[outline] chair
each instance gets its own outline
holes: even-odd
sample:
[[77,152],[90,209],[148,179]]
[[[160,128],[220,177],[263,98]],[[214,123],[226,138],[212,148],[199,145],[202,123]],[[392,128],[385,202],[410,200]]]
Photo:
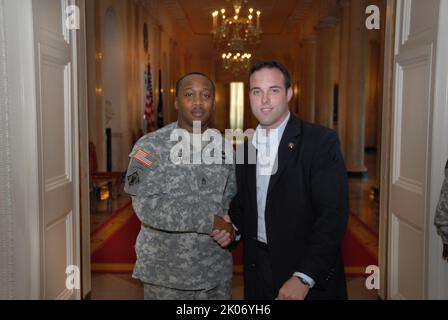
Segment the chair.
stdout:
[[96,197],[99,190],[107,184],[108,187],[111,194],[111,199],[116,199],[119,195],[119,188],[123,180],[124,172],[105,172],[97,171],[98,169],[96,150],[95,146],[93,142],[89,142],[89,153],[90,185],[90,190],[94,192]]

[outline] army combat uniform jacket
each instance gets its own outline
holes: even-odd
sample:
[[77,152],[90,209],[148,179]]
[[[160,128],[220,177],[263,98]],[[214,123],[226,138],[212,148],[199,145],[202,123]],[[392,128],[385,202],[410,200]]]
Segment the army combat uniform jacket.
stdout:
[[222,248],[209,235],[212,231],[214,215],[227,215],[230,202],[236,191],[234,164],[174,164],[170,157],[170,152],[179,141],[170,141],[170,137],[174,129],[178,129],[177,123],[173,123],[146,135],[137,142],[130,155],[130,162],[126,176],[125,191],[131,195],[134,210],[142,224],[135,246],[137,258],[133,276],[145,283],[183,290],[211,289],[224,281],[231,281],[232,269],[232,259],[230,251]]
[[448,244],[448,161],[445,168],[445,178],[442,187],[439,201],[436,210],[435,220],[435,224],[438,230],[438,231],[442,238],[444,244]]

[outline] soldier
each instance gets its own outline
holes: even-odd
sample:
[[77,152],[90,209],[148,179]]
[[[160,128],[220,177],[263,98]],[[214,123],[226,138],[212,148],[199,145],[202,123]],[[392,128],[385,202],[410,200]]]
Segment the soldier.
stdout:
[[[191,164],[184,162],[179,163],[173,160],[178,156],[182,159],[191,159],[194,153],[203,151],[208,144],[194,145],[190,154],[177,154],[185,151],[173,152],[178,141],[171,141],[173,134],[182,131],[187,138],[193,136],[193,122],[200,121],[202,133],[209,132],[208,126],[214,109],[214,100],[215,88],[213,82],[202,73],[190,73],[177,80],[175,107],[178,112],[178,121],[146,135],[137,142],[130,154],[130,162],[126,176],[125,191],[132,195],[133,208],[142,224],[135,246],[137,258],[133,276],[143,281],[145,299],[174,299],[178,300],[203,299],[231,299],[232,259],[230,251],[221,247],[220,242],[235,238],[232,225],[225,220],[230,202],[236,191],[234,164]],[[226,144],[220,134],[221,143]]]
[[445,169],[445,178],[442,187],[439,201],[436,210],[435,221],[435,225],[438,231],[442,238],[443,242],[443,258],[448,260],[448,160]]

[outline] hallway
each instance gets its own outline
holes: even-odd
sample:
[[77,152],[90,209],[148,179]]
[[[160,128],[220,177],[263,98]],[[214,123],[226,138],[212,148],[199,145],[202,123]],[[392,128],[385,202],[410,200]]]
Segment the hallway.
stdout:
[[[0,299],[50,300],[115,299],[141,299],[141,284],[130,277],[134,252],[132,247],[138,223],[121,189],[111,189],[110,185],[122,186],[122,176],[127,167],[132,146],[142,136],[176,120],[176,81],[187,72],[196,71],[206,74],[215,85],[216,101],[211,126],[222,132],[228,128],[246,130],[258,126],[248,98],[248,66],[257,60],[278,60],[290,71],[292,95],[290,111],[303,120],[333,129],[337,132],[349,176],[350,220],[342,251],[347,269],[350,299],[448,299],[448,268],[442,253],[444,244],[433,222],[443,181],[443,170],[448,157],[448,0],[168,0],[0,0]],[[363,278],[365,265],[378,265],[379,290],[366,291]],[[242,278],[236,273],[233,287],[235,300],[242,298]],[[222,31],[230,29],[230,22],[245,31],[239,39]],[[107,254],[115,249],[121,253],[107,262]],[[91,145],[96,154],[95,161],[90,161]],[[239,2],[249,7],[239,11]]]
[[[89,141],[96,147],[97,171],[126,171],[128,155],[134,142],[144,134],[176,120],[178,112],[174,108],[176,78],[189,71],[200,71],[211,77],[216,86],[216,107],[212,126],[222,132],[228,128],[250,129],[256,127],[258,122],[252,114],[247,97],[234,106],[234,94],[231,88],[236,83],[241,85],[241,90],[247,91],[247,67],[234,72],[219,58],[223,49],[214,45],[211,40],[216,38],[210,28],[211,18],[207,11],[219,6],[218,2],[199,1],[192,3],[180,0],[170,5],[162,2],[140,3],[98,0],[87,4],[87,30],[89,109]],[[378,150],[381,142],[382,74],[384,43],[384,28],[367,30],[364,26],[365,0],[350,3],[346,1],[318,1],[290,0],[280,3],[252,0],[247,4],[261,11],[261,23],[264,34],[259,45],[250,48],[253,62],[262,59],[278,59],[290,70],[294,96],[290,104],[291,112],[306,121],[335,128],[339,136],[348,171],[354,176],[368,176],[368,179],[350,178],[350,231],[343,250],[364,250],[364,255],[346,254],[349,263],[348,276],[364,275],[365,261],[378,265],[379,207],[379,195],[372,201],[372,186],[379,187],[377,160],[381,155],[364,154],[365,149]],[[349,285],[354,289],[353,296],[370,296],[363,293],[364,282],[354,278]],[[136,282],[120,275],[113,283],[129,284],[131,293]],[[92,297],[95,297],[95,283],[102,283],[103,276],[93,273],[92,278]],[[234,280],[235,297],[241,297],[241,280],[237,275]],[[386,9],[384,0],[373,0],[382,16]],[[98,213],[91,228],[91,233],[106,215]],[[120,33],[120,28],[124,23],[129,27]],[[91,268],[94,272],[100,264],[93,263]],[[284,25],[277,25],[274,21],[285,21]],[[224,21],[224,16],[215,20]]]

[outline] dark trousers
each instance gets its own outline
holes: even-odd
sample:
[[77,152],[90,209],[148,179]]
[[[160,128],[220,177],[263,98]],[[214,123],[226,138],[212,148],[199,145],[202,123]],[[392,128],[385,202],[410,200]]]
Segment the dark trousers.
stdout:
[[269,258],[269,250],[268,245],[257,241],[257,258],[255,270],[256,280],[256,286],[253,291],[254,295],[253,300],[272,300],[276,298],[278,294],[274,288],[273,283],[273,278],[271,266]]

